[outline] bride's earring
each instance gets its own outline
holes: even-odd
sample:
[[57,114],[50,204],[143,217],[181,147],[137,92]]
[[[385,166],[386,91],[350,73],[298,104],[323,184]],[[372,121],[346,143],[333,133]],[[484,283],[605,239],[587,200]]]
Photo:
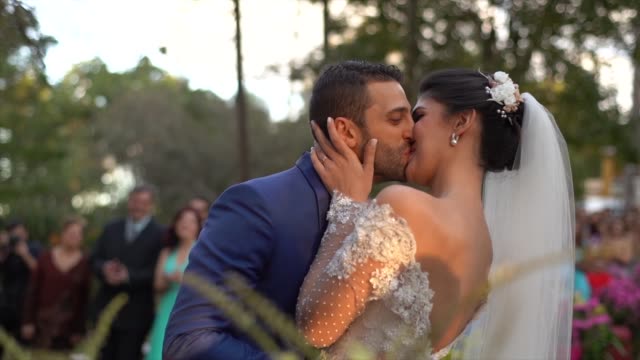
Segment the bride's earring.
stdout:
[[452,133],[450,139],[450,145],[452,146],[456,146],[460,137],[456,133]]

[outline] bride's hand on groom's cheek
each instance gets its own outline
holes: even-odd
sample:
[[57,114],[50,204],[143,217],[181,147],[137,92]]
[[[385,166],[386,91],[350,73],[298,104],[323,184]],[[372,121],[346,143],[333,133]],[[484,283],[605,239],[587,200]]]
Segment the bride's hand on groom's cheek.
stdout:
[[367,201],[372,188],[374,169],[374,162],[377,139],[372,139],[365,146],[364,156],[362,164],[355,151],[350,149],[338,133],[333,119],[328,118],[327,125],[330,141],[315,122],[310,123],[317,142],[311,150],[311,159],[314,167],[325,185],[329,191],[337,191],[359,202]]

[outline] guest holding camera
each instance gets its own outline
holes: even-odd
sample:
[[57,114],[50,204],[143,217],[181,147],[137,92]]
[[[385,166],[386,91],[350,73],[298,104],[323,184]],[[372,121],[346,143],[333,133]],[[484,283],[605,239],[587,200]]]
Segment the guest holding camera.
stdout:
[[25,294],[31,273],[37,266],[37,258],[39,254],[40,247],[29,241],[29,233],[24,223],[20,221],[13,221],[7,226],[5,235],[0,236],[0,273],[1,281],[0,318],[0,326],[4,327],[10,334],[19,339],[20,339],[20,326],[22,321],[23,305],[25,298]]

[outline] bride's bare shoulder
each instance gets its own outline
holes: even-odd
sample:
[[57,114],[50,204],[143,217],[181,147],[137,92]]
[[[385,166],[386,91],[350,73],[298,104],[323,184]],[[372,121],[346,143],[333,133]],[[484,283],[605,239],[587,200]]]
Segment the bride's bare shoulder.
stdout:
[[391,206],[396,214],[404,218],[409,221],[418,214],[422,218],[426,215],[434,210],[434,203],[436,199],[423,191],[404,185],[392,185],[383,189],[376,197],[376,201],[381,204],[387,204]]
[[462,248],[458,245],[465,242],[459,242],[460,229],[452,225],[450,208],[439,199],[421,190],[401,185],[393,185],[382,190],[376,199],[378,203],[391,205],[395,215],[405,220],[412,232],[416,241],[417,253],[421,256],[436,256],[446,259],[459,253]]

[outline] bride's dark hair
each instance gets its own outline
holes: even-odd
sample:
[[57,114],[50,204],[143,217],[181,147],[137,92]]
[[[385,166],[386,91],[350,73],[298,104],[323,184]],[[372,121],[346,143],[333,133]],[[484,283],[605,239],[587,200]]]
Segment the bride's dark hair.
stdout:
[[520,103],[517,111],[508,114],[512,121],[502,118],[499,112],[503,106],[495,101],[491,101],[486,89],[490,86],[489,80],[490,76],[476,70],[466,69],[448,69],[431,73],[422,82],[420,86],[420,97],[427,96],[445,105],[451,115],[465,110],[474,109],[480,114],[482,123],[480,156],[483,168],[487,171],[497,172],[513,168],[520,141],[520,130],[522,125],[525,103]]

